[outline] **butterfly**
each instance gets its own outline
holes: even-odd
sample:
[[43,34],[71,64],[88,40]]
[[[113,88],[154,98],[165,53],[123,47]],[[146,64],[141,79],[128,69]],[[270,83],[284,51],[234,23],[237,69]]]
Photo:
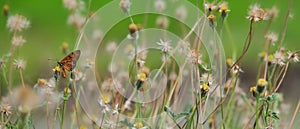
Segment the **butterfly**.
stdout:
[[76,64],[80,56],[81,52],[80,50],[76,50],[74,51],[69,54],[64,58],[61,61],[57,62],[57,66],[53,69],[54,73],[54,78],[55,76],[56,80],[61,73],[62,77],[66,78],[67,75],[67,71],[72,72],[72,71],[76,66]]

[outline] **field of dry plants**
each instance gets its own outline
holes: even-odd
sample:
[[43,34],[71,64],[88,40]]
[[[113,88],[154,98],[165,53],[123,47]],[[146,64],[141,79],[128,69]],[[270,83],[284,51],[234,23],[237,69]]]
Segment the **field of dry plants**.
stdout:
[[[276,2],[268,1],[249,0],[244,3],[240,1],[212,0],[76,0],[46,1],[48,6],[40,5],[38,1],[29,0],[26,4],[21,1],[13,1],[3,0],[0,4],[3,8],[0,20],[0,97],[0,129],[152,129],[300,129],[300,124],[299,107],[300,109],[299,80],[300,76],[299,61],[300,46],[297,34],[300,25],[295,25],[298,15],[294,8],[299,8],[299,2],[288,0]],[[243,9],[238,6],[247,7]]]

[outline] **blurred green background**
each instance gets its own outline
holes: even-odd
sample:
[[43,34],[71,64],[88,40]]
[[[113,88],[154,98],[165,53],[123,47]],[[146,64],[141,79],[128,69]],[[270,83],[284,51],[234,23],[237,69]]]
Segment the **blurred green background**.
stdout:
[[[63,42],[68,42],[71,49],[74,47],[78,34],[75,28],[67,24],[67,20],[70,13],[64,6],[62,0],[48,0],[44,1],[40,0],[22,0],[18,1],[14,0],[2,0],[0,4],[1,8],[5,4],[10,5],[10,14],[20,14],[26,16],[31,22],[31,27],[22,33],[27,41],[23,46],[17,49],[15,57],[20,57],[26,60],[27,64],[25,72],[25,80],[29,85],[33,85],[38,78],[48,78],[52,76],[52,68],[56,65],[56,61],[61,59],[64,56],[60,48]],[[246,18],[248,12],[249,6],[256,3],[260,3],[262,8],[271,8],[274,4],[279,10],[279,14],[276,20],[271,24],[271,30],[279,34],[281,33],[286,12],[287,12],[289,1],[287,0],[266,0],[262,1],[258,0],[228,0],[230,12],[227,21],[229,27],[232,35],[238,55],[242,50],[244,41],[248,32],[249,24],[250,22]],[[248,52],[243,60],[242,67],[245,72],[242,75],[242,84],[249,86],[255,84],[255,78],[257,70],[258,57],[258,53],[262,51],[264,41],[263,38],[264,26],[266,26],[267,22],[256,23],[255,27],[254,40]],[[287,30],[284,45],[288,50],[296,50],[300,49],[299,36],[300,24],[300,1],[294,1],[290,17],[287,24]],[[299,99],[299,95],[294,88],[299,89],[300,79],[300,68],[298,64],[292,64],[287,75],[282,91],[289,92],[289,96],[286,98],[291,98],[292,102],[295,95]],[[4,55],[10,52],[11,48],[10,40],[12,35],[6,27],[6,22],[7,18],[1,12],[0,19],[0,56]],[[225,31],[223,37],[223,44],[225,48],[227,57],[232,57],[232,43],[228,35]],[[90,9],[93,13],[111,0],[91,0],[91,7]],[[188,0],[194,4],[195,4],[197,0]],[[84,0],[86,7],[89,1],[88,0]],[[202,6],[203,2],[199,0],[201,6],[201,10],[203,10]],[[153,4],[148,6],[155,6]],[[275,50],[276,46],[272,48]]]

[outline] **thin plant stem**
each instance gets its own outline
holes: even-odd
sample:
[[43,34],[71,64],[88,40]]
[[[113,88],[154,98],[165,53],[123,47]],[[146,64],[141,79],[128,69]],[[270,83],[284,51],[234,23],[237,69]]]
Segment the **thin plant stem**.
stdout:
[[292,127],[297,114],[298,114],[298,113],[300,106],[300,100],[298,100],[298,103],[292,118],[289,124],[288,129],[291,129]]
[[21,68],[20,70],[19,73],[20,71],[20,76],[22,84],[22,87],[25,88],[25,86],[23,76]]

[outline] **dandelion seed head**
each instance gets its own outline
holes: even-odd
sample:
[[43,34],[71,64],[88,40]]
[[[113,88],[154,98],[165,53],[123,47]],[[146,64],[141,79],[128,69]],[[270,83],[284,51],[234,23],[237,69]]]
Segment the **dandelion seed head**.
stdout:
[[10,16],[7,21],[7,24],[6,25],[8,29],[12,32],[17,31],[19,32],[25,30],[23,29],[27,29],[30,25],[30,21],[25,17],[21,15],[17,14]]

